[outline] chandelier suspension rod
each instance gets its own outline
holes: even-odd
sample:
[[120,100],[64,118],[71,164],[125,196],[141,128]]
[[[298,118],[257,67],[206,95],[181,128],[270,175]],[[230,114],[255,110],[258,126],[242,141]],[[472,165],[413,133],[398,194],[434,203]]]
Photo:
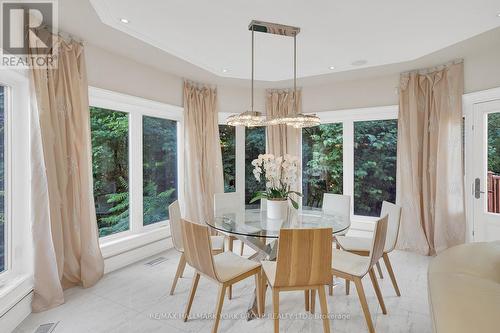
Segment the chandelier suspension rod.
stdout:
[[252,24],[252,37],[251,35],[252,41],[251,43],[252,47],[252,55],[251,60],[252,64],[251,69],[251,109],[252,113],[254,110],[254,27]]
[[297,89],[296,85],[297,77],[297,48],[296,41],[297,33],[294,33],[294,78],[294,88],[293,105],[293,109],[295,112],[296,114],[297,110]]

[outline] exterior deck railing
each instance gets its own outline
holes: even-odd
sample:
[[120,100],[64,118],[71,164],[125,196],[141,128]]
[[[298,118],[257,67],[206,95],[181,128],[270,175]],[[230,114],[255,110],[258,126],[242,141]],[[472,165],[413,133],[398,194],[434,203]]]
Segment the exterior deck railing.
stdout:
[[487,180],[488,188],[488,212],[496,213],[500,213],[500,175],[497,175],[490,171],[488,173],[488,182]]

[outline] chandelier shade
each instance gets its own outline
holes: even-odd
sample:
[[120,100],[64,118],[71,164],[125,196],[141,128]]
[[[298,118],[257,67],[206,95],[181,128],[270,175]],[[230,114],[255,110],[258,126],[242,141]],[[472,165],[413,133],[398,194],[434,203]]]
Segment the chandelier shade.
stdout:
[[[293,37],[294,43],[294,52],[293,56],[294,64],[294,99],[297,95],[297,87],[296,83],[297,79],[297,69],[296,53],[297,55],[296,40],[297,35],[300,31],[300,28],[291,26],[253,20],[249,25],[249,29],[252,33],[252,48],[251,85],[251,110],[228,117],[227,124],[233,126],[243,126],[250,127],[267,126],[284,125],[291,126],[295,128],[300,128],[318,126],[320,123],[320,118],[314,114],[308,115],[304,114],[296,114],[292,115],[275,117],[266,117],[260,112],[254,110],[254,57],[255,45],[254,32],[266,33],[284,36]],[[295,113],[297,113],[297,105],[294,100],[293,105],[295,109]]]

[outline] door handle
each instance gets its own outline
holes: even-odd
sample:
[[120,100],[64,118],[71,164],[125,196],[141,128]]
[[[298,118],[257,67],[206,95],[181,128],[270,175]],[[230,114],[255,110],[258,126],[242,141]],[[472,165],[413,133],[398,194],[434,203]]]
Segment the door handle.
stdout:
[[482,193],[483,195],[485,192],[480,190],[480,178],[475,178],[474,187],[474,197],[477,199],[479,199]]

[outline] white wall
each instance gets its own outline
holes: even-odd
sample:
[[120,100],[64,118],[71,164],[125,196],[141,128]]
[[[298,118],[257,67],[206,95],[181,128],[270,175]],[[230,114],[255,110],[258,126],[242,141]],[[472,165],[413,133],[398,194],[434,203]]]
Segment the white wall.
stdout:
[[[95,46],[89,44],[85,47],[89,85],[96,87],[178,106],[183,106],[183,78],[159,70],[147,65],[137,62]],[[248,87],[239,85],[218,85],[219,112],[244,112],[250,105],[250,84]],[[264,89],[256,90],[256,108],[264,109]]]

